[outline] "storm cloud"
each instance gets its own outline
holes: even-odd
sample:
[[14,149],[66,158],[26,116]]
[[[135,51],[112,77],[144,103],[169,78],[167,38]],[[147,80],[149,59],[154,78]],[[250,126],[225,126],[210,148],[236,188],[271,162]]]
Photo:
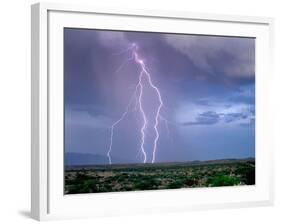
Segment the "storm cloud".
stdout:
[[[157,151],[157,162],[197,160],[229,158],[255,157],[255,39],[251,38],[173,34],[141,32],[128,32],[84,29],[64,29],[64,88],[65,116],[65,152],[71,152],[97,154],[105,157],[109,148],[110,127],[123,114],[127,107],[129,112],[122,123],[117,126],[114,133],[112,156],[124,162],[140,162],[140,130],[143,120],[135,104],[128,106],[128,102],[134,98],[135,87],[138,82],[140,70],[131,59],[130,47],[133,42],[138,46],[138,52],[150,73],[154,84],[159,88],[163,101],[159,123],[159,143]],[[155,111],[156,98],[149,86],[144,85],[143,106],[147,114],[147,141],[145,146],[149,152],[147,157],[151,158],[151,146],[155,136],[153,118]]]

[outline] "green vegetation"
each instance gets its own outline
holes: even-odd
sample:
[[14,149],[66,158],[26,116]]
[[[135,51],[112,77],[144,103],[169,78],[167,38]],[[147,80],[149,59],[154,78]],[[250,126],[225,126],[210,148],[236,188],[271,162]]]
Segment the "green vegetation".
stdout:
[[212,178],[209,179],[209,182],[210,186],[230,186],[239,185],[240,181],[240,178],[235,176],[221,175],[220,176],[216,176]]
[[255,162],[252,158],[248,160],[230,160],[203,162],[185,163],[171,163],[149,164],[117,165],[112,165],[85,167],[81,168],[77,167],[70,167],[65,172],[65,193],[68,194],[87,193],[108,192],[146,190],[167,189],[189,188],[202,187],[233,186],[240,185],[251,185],[255,184]]

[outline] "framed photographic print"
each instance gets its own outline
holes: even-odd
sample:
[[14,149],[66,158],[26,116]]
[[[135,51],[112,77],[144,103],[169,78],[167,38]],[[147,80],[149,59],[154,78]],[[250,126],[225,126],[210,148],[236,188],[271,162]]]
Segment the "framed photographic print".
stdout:
[[272,19],[251,17],[218,15],[178,12],[97,9],[89,7],[40,3],[32,6],[32,201],[32,217],[39,220],[156,212],[211,208],[269,205],[273,200],[272,138],[270,132],[272,124],[268,99],[268,93],[273,75],[271,71]]

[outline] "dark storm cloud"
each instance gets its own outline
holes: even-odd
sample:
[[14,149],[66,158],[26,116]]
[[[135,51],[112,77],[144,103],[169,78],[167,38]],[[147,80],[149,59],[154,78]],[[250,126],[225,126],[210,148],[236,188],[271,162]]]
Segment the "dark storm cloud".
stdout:
[[204,78],[211,79],[215,79],[223,81],[226,83],[231,82],[246,83],[250,82],[254,79],[255,69],[255,39],[247,38],[208,36],[210,37],[191,35],[187,36],[179,35],[171,35],[167,34],[165,37],[166,42],[176,50],[190,59],[196,67],[200,69]]
[[[112,54],[122,51],[131,43],[136,42],[140,47],[140,54],[144,56],[149,67],[157,76],[158,82],[166,89],[176,86],[184,89],[176,94],[180,97],[190,96],[194,99],[204,96],[229,94],[229,90],[235,89],[238,85],[246,85],[253,82],[254,78],[254,62],[251,57],[254,53],[254,39],[236,38],[206,37],[187,35],[166,35],[154,33],[124,32],[114,32],[87,30],[65,29],[65,44],[70,47],[65,48],[66,74],[71,77],[65,81],[66,95],[71,91],[77,94],[71,94],[66,98],[74,103],[82,101],[94,102],[96,105],[100,99],[97,94],[104,90],[107,84],[110,89],[112,89],[108,74],[113,73],[125,57],[129,57],[129,55],[124,54],[114,58]],[[233,96],[228,100],[237,101],[241,100],[250,101],[254,98],[247,96]],[[252,70],[251,74],[240,72],[235,70]],[[231,68],[234,71],[232,75],[224,71]],[[185,94],[185,89],[189,89],[189,94]],[[93,81],[93,72],[97,78]],[[91,94],[93,98],[86,97]],[[83,75],[84,79],[78,78]],[[250,68],[239,68],[248,66]],[[83,86],[82,92],[80,86]],[[94,91],[95,88],[100,91]],[[201,91],[197,91],[200,87]]]
[[248,115],[243,113],[229,113],[227,114],[223,114],[225,122],[228,123],[232,122],[237,121],[248,118]]
[[[195,115],[195,117],[194,121],[183,122],[182,124],[183,126],[187,126],[198,125],[198,126],[203,125],[215,125],[220,122],[228,124],[233,123],[244,126],[247,125],[251,125],[252,123],[252,119],[254,119],[255,115],[253,108],[253,107],[250,106],[246,108],[243,108],[243,112],[229,112],[209,111],[203,112]],[[209,107],[210,104],[203,103],[202,105],[206,108],[211,108],[210,105]],[[220,109],[224,108],[228,109],[228,106],[223,105]],[[216,108],[217,107],[212,107],[212,108]]]
[[218,123],[220,120],[220,115],[213,111],[208,111],[200,114],[196,117],[196,121],[192,122],[186,122],[182,125],[188,126],[189,125],[212,125]]
[[107,54],[100,46],[96,44],[97,40],[97,36],[95,32],[92,31],[84,32],[78,29],[65,29],[64,32],[64,64],[65,62],[64,70],[65,80],[64,84],[65,92],[65,100],[70,104],[88,104],[92,102],[99,104],[98,92],[94,91],[95,88],[98,88],[98,83],[93,81],[93,64],[97,63],[97,59],[95,58],[95,54],[102,58]]

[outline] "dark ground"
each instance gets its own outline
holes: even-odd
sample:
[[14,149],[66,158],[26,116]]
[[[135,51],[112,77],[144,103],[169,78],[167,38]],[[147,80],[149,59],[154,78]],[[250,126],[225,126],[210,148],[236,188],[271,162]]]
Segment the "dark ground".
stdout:
[[80,166],[66,167],[65,172],[65,194],[90,193],[128,191],[146,190],[167,189],[188,188],[205,187],[230,186],[243,185],[255,185],[255,159],[250,158],[248,159],[238,159],[203,161],[197,161],[181,163],[135,164],[112,165]]

